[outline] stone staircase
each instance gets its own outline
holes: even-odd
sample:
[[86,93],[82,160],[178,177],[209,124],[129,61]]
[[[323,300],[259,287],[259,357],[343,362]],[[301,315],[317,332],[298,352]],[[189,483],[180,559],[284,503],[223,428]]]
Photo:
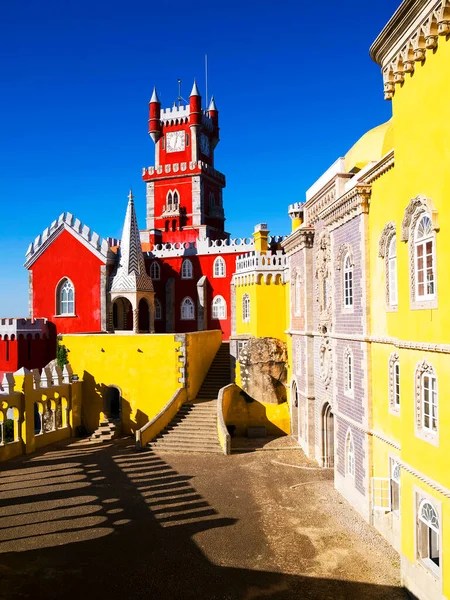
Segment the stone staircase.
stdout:
[[120,419],[112,419],[110,418],[105,420],[100,423],[97,429],[90,437],[90,441],[97,441],[101,442],[110,441],[119,435],[120,431],[120,426],[121,422]]
[[205,400],[183,404],[173,420],[169,424],[148,446],[154,451],[195,452],[223,453],[222,449],[218,440],[217,425],[217,400]]
[[205,379],[194,402],[184,404],[170,423],[148,446],[154,450],[182,452],[200,452],[223,453],[222,449],[218,440],[217,425],[217,398],[219,390],[230,383],[230,366],[229,343],[222,343],[213,361]]
[[229,348],[229,343],[225,342],[221,344],[221,345],[214,359],[197,395],[197,399],[217,399],[219,390],[223,387],[231,383],[230,357]]

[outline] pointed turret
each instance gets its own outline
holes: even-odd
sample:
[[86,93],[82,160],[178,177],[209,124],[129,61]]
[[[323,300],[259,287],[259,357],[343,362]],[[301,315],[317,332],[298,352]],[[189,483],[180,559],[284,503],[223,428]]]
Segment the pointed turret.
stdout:
[[152,281],[145,269],[145,265],[141,246],[139,230],[134,206],[132,190],[127,198],[129,199],[124,223],[121,241],[118,256],[118,263],[117,268],[112,278],[110,288],[112,292],[145,292],[149,291],[153,292],[153,286]]
[[194,79],[194,81],[190,96],[200,96],[200,93],[197,86],[196,79]]
[[161,105],[158,96],[157,91],[155,86],[149,103],[149,134],[155,143],[157,143],[161,136],[161,123],[160,119],[161,111]]
[[219,131],[218,110],[214,98],[212,95],[208,111],[213,125],[212,140],[212,146],[214,150],[219,140]]
[[218,110],[216,106],[214,96],[212,96],[211,99],[208,110],[211,112],[212,111],[218,112]]

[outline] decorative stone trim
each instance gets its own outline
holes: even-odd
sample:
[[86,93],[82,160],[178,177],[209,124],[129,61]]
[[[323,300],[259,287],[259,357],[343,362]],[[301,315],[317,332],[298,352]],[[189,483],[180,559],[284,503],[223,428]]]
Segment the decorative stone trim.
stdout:
[[379,242],[379,246],[378,257],[384,258],[388,253],[388,249],[392,236],[396,234],[396,225],[393,220],[385,225],[381,234]]
[[448,498],[450,498],[450,489],[443,486],[439,483],[425,475],[404,461],[398,458],[395,459],[403,469],[439,493],[443,495]]
[[[355,369],[353,352],[349,346],[347,346],[344,351],[343,356],[344,388],[344,395],[350,398],[354,398],[354,381]],[[351,358],[351,373],[349,367],[349,358]],[[349,385],[349,378],[351,382],[351,388]]]
[[388,392],[389,404],[389,411],[394,414],[398,416],[399,414],[399,409],[395,402],[396,387],[395,374],[395,367],[396,363],[399,363],[399,356],[398,352],[395,352],[390,355],[389,360],[388,366],[389,372],[389,388]]
[[319,371],[320,377],[324,384],[327,389],[331,382],[333,371],[332,349],[330,339],[328,336],[327,338],[323,338],[319,351]]
[[286,253],[288,255],[292,254],[297,251],[304,248],[313,248],[314,237],[315,231],[313,227],[304,227],[302,226],[295,231],[281,242],[281,246]]
[[183,387],[186,387],[186,374],[187,354],[186,350],[188,345],[185,334],[178,334],[174,336],[175,342],[179,342],[180,345],[175,351],[177,355],[179,364],[178,371],[179,372],[178,383],[182,384]]
[[433,228],[435,231],[439,231],[438,217],[438,212],[434,206],[432,200],[422,195],[419,195],[415,198],[411,199],[405,211],[402,223],[402,232],[401,241],[405,242],[409,241],[415,225],[419,216],[426,212],[429,213],[432,223]]
[[[383,434],[380,432],[376,431],[372,429],[368,431],[369,434],[377,438],[391,446],[395,448],[396,450],[401,451],[401,445],[397,442],[387,437]],[[396,457],[396,461],[398,462],[398,457]]]
[[[426,430],[424,427],[423,422],[424,417],[422,408],[422,400],[423,384],[422,379],[424,374],[427,374],[436,378],[437,379],[434,367],[424,359],[417,364],[415,372],[415,434],[417,437],[434,445],[439,446],[439,429],[435,432]],[[431,397],[430,400],[430,421],[432,419]],[[437,420],[439,420],[439,405],[438,408]]]
[[108,259],[114,260],[115,256],[110,250],[109,242],[105,239],[100,239],[100,236],[76,218],[70,213],[62,213],[57,220],[53,221],[50,226],[45,229],[42,234],[38,235],[35,239],[29,246],[26,253],[26,261],[24,266],[28,269],[60,234],[64,229],[70,233],[87,248],[95,254],[98,258],[104,262]]
[[372,184],[376,180],[383,175],[392,168],[393,168],[395,163],[394,152],[394,148],[384,156],[370,169],[366,173],[362,181],[367,184]]
[[320,218],[323,219],[325,226],[332,226],[335,228],[342,225],[360,214],[368,213],[369,209],[369,202],[371,194],[371,185],[363,184],[357,184],[348,192],[341,196],[334,202],[325,208],[320,214]]
[[416,62],[424,62],[427,50],[435,50],[438,45],[438,36],[447,36],[450,31],[450,9],[449,0],[413,0],[409,2],[403,2],[373,44],[370,50],[371,58],[382,67],[385,99],[390,101],[395,93],[395,85],[403,85],[405,78],[405,73],[413,73]]

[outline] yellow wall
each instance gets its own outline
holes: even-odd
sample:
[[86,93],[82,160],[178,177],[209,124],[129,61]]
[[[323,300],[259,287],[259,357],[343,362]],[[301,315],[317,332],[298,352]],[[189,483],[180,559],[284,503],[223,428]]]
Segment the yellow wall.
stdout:
[[185,384],[179,380],[183,372],[182,342],[176,339],[186,339],[186,382],[189,400],[195,397],[221,342],[221,332],[217,330],[185,334],[138,335],[132,334],[115,335],[107,334],[80,334],[64,336],[62,342],[68,349],[72,368],[83,380],[84,391],[83,420],[89,432],[93,432],[105,417],[104,397],[108,386],[115,386],[120,389],[122,398],[122,433],[133,433],[158,414],[170,400],[177,390]]
[[[440,36],[437,51],[427,51],[424,63],[416,62],[414,75],[405,74],[405,84],[396,87],[393,103],[393,118],[389,139],[395,150],[395,166],[373,182],[369,216],[371,336],[397,339],[401,341],[446,344],[450,344],[450,278],[448,274],[448,258],[450,254],[450,143],[450,104],[448,100],[450,89],[450,41]],[[443,559],[442,574],[444,595],[450,598],[450,580],[446,557],[450,555],[450,500],[427,485],[411,471],[421,474],[450,489],[448,461],[450,454],[450,404],[447,400],[447,391],[450,387],[450,354],[406,348],[394,342],[390,344],[376,342],[371,344],[373,416],[373,429],[402,446],[400,451],[373,436],[373,476],[388,477],[389,456],[398,454],[407,467],[401,470],[401,552],[413,566],[417,563],[415,540],[417,513],[414,503],[416,489],[420,489],[434,497],[442,506],[442,526]],[[436,256],[438,309],[412,310],[410,306],[410,271],[409,244],[401,241],[401,226],[408,203],[419,194],[430,198],[438,212],[439,230],[436,235]],[[424,359],[434,366],[438,382],[438,418],[439,446],[425,441],[415,435],[415,368]],[[397,245],[398,311],[386,311],[385,284],[385,261],[378,256],[378,246],[383,228],[390,220],[396,223]],[[400,415],[389,413],[388,361],[392,352],[398,352],[400,365]]]
[[[272,282],[268,284],[262,282],[258,284],[257,283],[236,286],[236,334],[248,334],[255,337],[272,337],[285,340],[286,318],[285,308],[286,304],[286,285],[281,283],[276,284]],[[247,293],[250,297],[250,322],[247,323],[242,321],[242,297]]]
[[248,427],[262,426],[266,427],[267,436],[278,436],[290,433],[290,420],[289,407],[287,402],[278,405],[266,404],[257,401],[247,402],[241,392],[243,391],[238,385],[234,385],[224,397],[223,408],[225,423],[235,427],[234,436],[246,436]]

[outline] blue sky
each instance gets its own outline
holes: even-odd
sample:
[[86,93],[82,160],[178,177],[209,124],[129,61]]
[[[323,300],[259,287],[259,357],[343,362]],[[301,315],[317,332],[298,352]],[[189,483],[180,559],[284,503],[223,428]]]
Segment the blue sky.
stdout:
[[2,5],[1,43],[3,92],[0,96],[0,178],[2,199],[0,225],[0,316],[22,316],[27,314],[27,274],[22,265],[28,244],[64,211],[70,211],[102,236],[120,237],[129,187],[133,187],[141,229],[145,224],[145,187],[141,180],[141,167],[153,164],[154,146],[147,133],[148,101],[156,84],[163,106],[171,106],[177,95],[177,78],[183,79],[182,95],[187,98],[195,76],[204,97],[204,53],[209,56],[209,93],[214,94],[220,113],[221,141],[216,151],[216,167],[228,176],[224,199],[227,220],[226,229],[234,236],[250,235],[256,223],[267,222],[273,234],[288,234],[290,223],[286,212],[287,204],[303,199],[307,187],[368,129],[390,118],[390,104],[383,100],[381,73],[368,54],[368,48],[397,7],[397,2],[384,0],[362,4],[353,0],[315,2],[251,0],[245,2],[234,0],[205,3],[98,0],[39,0],[15,0]]

